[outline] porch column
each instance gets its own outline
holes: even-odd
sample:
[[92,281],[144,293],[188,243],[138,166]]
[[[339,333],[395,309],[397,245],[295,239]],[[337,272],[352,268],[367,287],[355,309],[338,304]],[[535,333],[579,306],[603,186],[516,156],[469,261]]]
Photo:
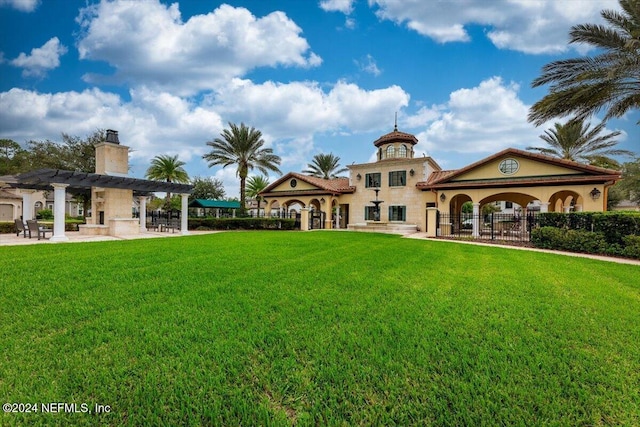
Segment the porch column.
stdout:
[[32,197],[36,190],[21,190],[23,200],[22,217],[23,221],[30,220],[34,218],[34,206]]
[[53,183],[52,185],[54,189],[54,226],[53,235],[49,241],[67,241],[69,240],[65,233],[65,210],[66,188],[68,184]]
[[426,229],[427,237],[437,237],[437,218],[438,212],[437,208],[433,207],[429,207],[425,209],[427,218],[426,223]]
[[565,206],[563,210],[565,214],[566,213],[570,213],[571,209],[571,206]]
[[550,203],[548,202],[541,202],[540,207],[540,212],[542,213],[546,213],[548,212],[548,208]]
[[309,229],[309,208],[302,208],[301,211],[301,221],[300,228],[301,226],[301,231],[308,231]]
[[336,216],[335,229],[340,229],[340,205],[337,205],[336,208]]
[[181,210],[181,233],[182,235],[186,235],[190,234],[188,230],[188,198],[189,194],[181,194],[181,199],[182,203]]
[[480,209],[479,211],[480,204],[478,203],[473,203],[473,221],[472,225],[473,227],[472,236],[475,238],[480,237]]
[[146,226],[146,205],[147,197],[145,196],[141,196],[139,197],[140,209],[140,213],[139,217],[140,225],[140,232],[144,232],[143,233],[147,231]]
[[581,204],[577,204],[574,206],[575,212],[582,212],[583,210],[583,208]]

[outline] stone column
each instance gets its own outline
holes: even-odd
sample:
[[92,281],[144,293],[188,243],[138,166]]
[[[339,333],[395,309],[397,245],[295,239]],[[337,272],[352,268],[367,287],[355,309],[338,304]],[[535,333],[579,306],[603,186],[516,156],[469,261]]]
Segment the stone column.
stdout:
[[301,225],[301,231],[308,231],[309,229],[309,208],[302,208],[301,211],[301,222],[300,227]]
[[66,192],[66,188],[69,184],[62,184],[54,183],[52,185],[54,189],[54,226],[53,235],[49,241],[67,241],[69,240],[65,233],[65,214]]
[[146,226],[146,205],[147,197],[145,196],[141,196],[139,197],[140,209],[140,213],[139,217],[140,225],[140,232],[144,233],[145,232],[147,231]]
[[472,236],[475,238],[480,237],[480,204],[478,203],[473,203],[473,227]]
[[548,208],[550,203],[548,202],[541,202],[540,207],[540,211],[541,213],[545,213],[548,212]]
[[181,200],[182,204],[181,209],[181,233],[182,235],[186,235],[190,234],[188,230],[188,198],[189,194],[181,194]]
[[337,205],[336,208],[336,218],[335,227],[336,229],[340,229],[340,205]]
[[427,214],[426,229],[427,237],[437,237],[437,208],[432,207],[427,208]]
[[23,221],[34,219],[34,205],[32,196],[36,190],[21,190],[23,201],[23,206],[22,215]]

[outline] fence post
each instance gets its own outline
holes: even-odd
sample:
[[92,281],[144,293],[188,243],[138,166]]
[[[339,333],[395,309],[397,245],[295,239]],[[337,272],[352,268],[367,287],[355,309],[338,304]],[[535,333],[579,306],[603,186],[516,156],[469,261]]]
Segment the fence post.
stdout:
[[491,212],[491,218],[490,216],[491,224],[490,230],[491,235],[490,236],[491,240],[495,240],[495,236],[494,219],[494,212]]
[[438,219],[438,209],[434,207],[426,207],[427,212],[426,231],[427,237],[437,237]]

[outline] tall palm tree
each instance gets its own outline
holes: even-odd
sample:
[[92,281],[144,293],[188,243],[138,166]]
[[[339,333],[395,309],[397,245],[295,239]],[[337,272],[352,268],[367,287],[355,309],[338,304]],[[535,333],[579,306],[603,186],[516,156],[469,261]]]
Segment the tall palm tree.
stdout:
[[205,143],[213,149],[202,157],[209,162],[209,167],[223,164],[223,168],[232,165],[237,165],[236,176],[240,177],[240,197],[241,209],[244,213],[246,200],[246,180],[250,170],[257,169],[266,175],[271,171],[282,174],[278,167],[281,161],[280,157],[274,154],[272,148],[263,148],[264,142],[261,132],[253,127],[249,128],[242,123],[239,127],[233,123],[229,123],[229,129],[224,129],[220,137]]
[[311,163],[308,163],[307,168],[303,173],[320,178],[328,179],[337,178],[339,174],[340,174],[349,170],[346,168],[339,168],[340,158],[331,153],[327,154],[321,154],[323,153],[314,155]]
[[252,198],[255,198],[258,204],[257,211],[257,216],[260,217],[260,206],[261,198],[259,194],[262,191],[269,185],[269,181],[267,177],[259,175],[261,176],[252,176],[247,179],[246,195]]
[[581,118],[585,118],[603,109],[607,110],[604,119],[619,117],[631,110],[638,109],[640,105],[640,0],[619,0],[623,11],[602,10],[601,15],[608,25],[583,24],[572,27],[570,34],[570,43],[580,43],[590,45],[597,49],[598,55],[555,61],[543,66],[542,75],[532,82],[533,87],[551,84],[549,94],[532,106],[528,117],[529,121],[538,126],[553,118],[571,115]]
[[581,119],[574,119],[564,124],[555,123],[554,128],[546,130],[544,134],[539,137],[549,145],[545,147],[527,147],[527,150],[537,151],[544,154],[569,160],[609,167],[620,167],[619,163],[607,156],[618,155],[634,155],[630,151],[612,148],[618,143],[615,139],[622,132],[616,131],[600,135],[605,126],[604,121],[590,129],[590,124],[585,122]]
[[[167,155],[158,155],[151,160],[151,165],[147,170],[145,175],[147,179],[159,181],[182,183],[189,183],[189,178],[188,174],[183,167],[186,163],[182,161],[178,160],[178,155],[173,156]],[[171,193],[167,191],[165,206],[168,210],[170,206]]]

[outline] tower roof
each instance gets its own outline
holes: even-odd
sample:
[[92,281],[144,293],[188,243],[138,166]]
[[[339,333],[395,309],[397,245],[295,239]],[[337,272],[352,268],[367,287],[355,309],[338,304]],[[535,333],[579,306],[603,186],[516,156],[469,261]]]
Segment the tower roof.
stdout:
[[416,145],[418,142],[417,138],[413,135],[405,132],[398,131],[396,126],[393,131],[378,138],[373,144],[377,147],[383,146],[381,145],[397,142],[404,143],[412,145]]

